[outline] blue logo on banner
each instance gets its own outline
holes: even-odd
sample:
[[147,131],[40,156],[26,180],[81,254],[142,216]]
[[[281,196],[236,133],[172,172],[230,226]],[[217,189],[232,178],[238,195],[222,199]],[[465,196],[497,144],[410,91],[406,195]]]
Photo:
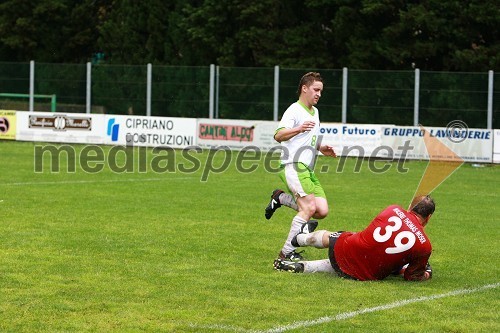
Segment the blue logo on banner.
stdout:
[[107,129],[107,135],[112,137],[111,138],[111,139],[113,142],[118,141],[119,125],[120,124],[115,124],[115,118],[111,118],[110,120],[109,118]]

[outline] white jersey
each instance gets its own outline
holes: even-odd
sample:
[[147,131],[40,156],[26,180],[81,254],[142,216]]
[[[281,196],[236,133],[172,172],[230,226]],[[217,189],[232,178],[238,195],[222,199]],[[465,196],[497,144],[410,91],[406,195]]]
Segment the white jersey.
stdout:
[[281,162],[283,165],[297,162],[301,162],[303,163],[312,169],[317,152],[316,150],[317,142],[320,131],[319,113],[317,108],[313,106],[311,112],[301,103],[298,101],[289,106],[283,115],[278,127],[277,132],[283,128],[291,129],[299,126],[306,121],[314,121],[316,126],[310,131],[304,132],[297,135],[287,141],[282,141],[281,143],[283,150],[281,154]]

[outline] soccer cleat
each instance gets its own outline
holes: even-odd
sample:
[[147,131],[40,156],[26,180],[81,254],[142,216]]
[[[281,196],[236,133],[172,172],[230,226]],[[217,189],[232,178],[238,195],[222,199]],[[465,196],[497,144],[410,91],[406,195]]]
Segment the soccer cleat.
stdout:
[[284,191],[277,189],[275,190],[274,190],[271,196],[271,199],[269,203],[265,209],[265,218],[269,220],[277,209],[282,206],[281,205],[280,201],[279,203],[279,198],[280,194],[284,193]]
[[314,220],[310,220],[302,225],[300,232],[292,238],[291,243],[294,247],[300,247],[299,243],[298,245],[297,236],[300,234],[306,234],[311,233],[315,230],[318,225],[318,221]]
[[273,265],[275,270],[286,271],[294,273],[303,273],[304,271],[304,264],[297,262],[291,261],[287,261],[280,258],[279,258],[275,260]]
[[294,249],[293,251],[287,254],[284,254],[282,251],[280,252],[277,260],[284,260],[296,262],[299,261],[304,260],[304,257],[300,254],[304,252],[305,251],[297,252]]
[[301,229],[300,233],[304,233],[305,234],[314,232],[318,225],[318,221],[314,220],[311,220],[307,222],[301,227]]

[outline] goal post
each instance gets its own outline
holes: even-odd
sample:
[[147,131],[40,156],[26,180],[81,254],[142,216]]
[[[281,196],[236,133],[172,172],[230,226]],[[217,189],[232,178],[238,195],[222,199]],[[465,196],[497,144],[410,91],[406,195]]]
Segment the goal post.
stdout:
[[[34,94],[33,96],[34,98],[45,99],[50,99],[51,101],[51,112],[56,112],[56,107],[57,101],[56,96],[55,94],[49,95],[38,94]],[[21,99],[30,97],[30,94],[12,93],[0,93],[0,99],[1,97],[14,98],[21,98]]]

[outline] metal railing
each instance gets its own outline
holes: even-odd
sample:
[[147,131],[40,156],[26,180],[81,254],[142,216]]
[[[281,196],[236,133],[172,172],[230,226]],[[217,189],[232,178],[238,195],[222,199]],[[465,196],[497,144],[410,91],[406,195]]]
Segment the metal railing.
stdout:
[[29,99],[30,101],[30,110],[33,111],[34,100],[35,98],[46,99],[50,99],[51,110],[52,112],[56,112],[57,99],[55,94],[49,95],[32,94],[10,93],[0,93],[0,98],[5,98],[10,99],[14,98],[25,99]]
[[[10,109],[30,111],[54,111],[70,113],[95,113],[126,114],[179,117],[273,120],[278,120],[289,104],[297,100],[296,90],[299,79],[306,72],[312,70],[318,71],[323,75],[325,86],[319,105],[322,122],[363,123],[409,125],[444,126],[452,120],[462,120],[471,127],[482,128],[500,128],[500,87],[498,74],[491,71],[484,73],[430,72],[417,69],[409,71],[384,71],[344,69],[294,69],[277,67],[265,68],[245,68],[210,66],[193,67],[144,65],[138,66],[98,64],[51,64],[32,61],[28,63],[0,63],[0,109]],[[57,96],[57,105],[53,106],[36,97],[40,95]],[[28,100],[23,101],[4,94],[19,94],[28,95]]]

